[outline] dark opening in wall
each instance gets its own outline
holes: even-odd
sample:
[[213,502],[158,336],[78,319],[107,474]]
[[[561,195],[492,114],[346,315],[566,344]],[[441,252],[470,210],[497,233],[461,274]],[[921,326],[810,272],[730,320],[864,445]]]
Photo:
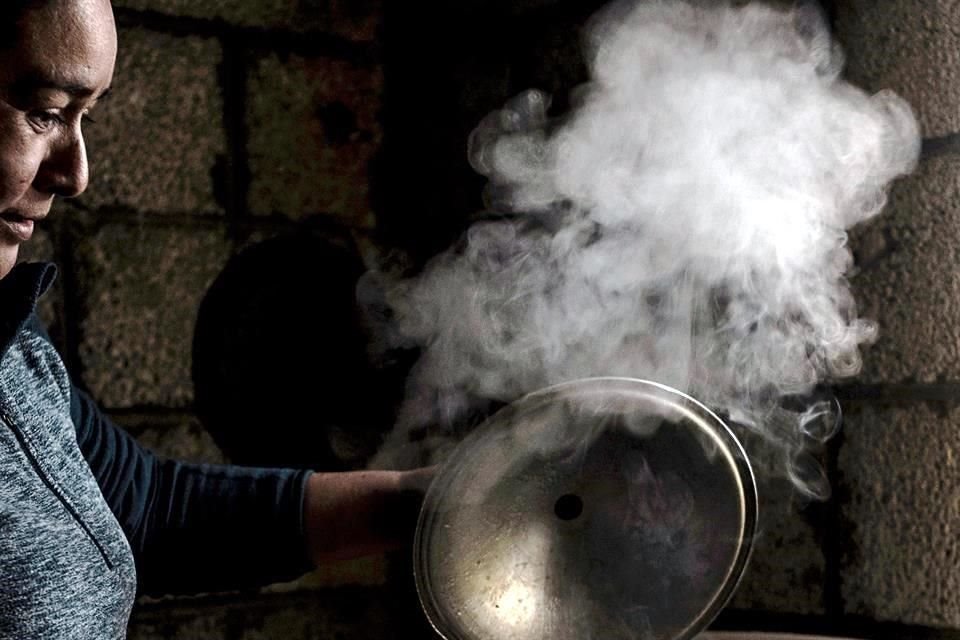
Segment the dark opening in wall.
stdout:
[[365,266],[350,245],[303,233],[275,238],[249,248],[231,260],[209,290],[200,308],[193,345],[193,373],[197,413],[224,452],[237,464],[288,466],[333,470],[359,467],[379,444],[381,434],[393,425],[395,407],[401,397],[406,370],[404,364],[382,367],[368,357],[369,340],[355,301],[355,285]]

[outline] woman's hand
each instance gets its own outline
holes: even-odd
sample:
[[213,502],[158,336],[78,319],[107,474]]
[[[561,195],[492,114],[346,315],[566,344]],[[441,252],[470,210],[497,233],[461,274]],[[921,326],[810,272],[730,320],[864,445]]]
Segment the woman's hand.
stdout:
[[306,538],[310,557],[314,564],[395,550],[409,544],[412,540],[424,495],[436,469],[430,467],[407,471],[361,471],[334,473],[313,473],[308,480],[304,510]]

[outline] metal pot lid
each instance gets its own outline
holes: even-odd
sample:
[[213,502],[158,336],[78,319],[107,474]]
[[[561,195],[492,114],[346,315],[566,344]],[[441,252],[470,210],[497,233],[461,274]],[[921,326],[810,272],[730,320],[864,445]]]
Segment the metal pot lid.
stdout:
[[574,381],[536,392],[501,410],[458,445],[435,477],[421,511],[414,548],[415,577],[421,602],[432,625],[446,640],[668,640],[686,640],[705,628],[729,599],[746,565],[756,524],[757,502],[753,475],[742,448],[727,426],[704,406],[680,392],[656,383],[624,378],[597,378]]

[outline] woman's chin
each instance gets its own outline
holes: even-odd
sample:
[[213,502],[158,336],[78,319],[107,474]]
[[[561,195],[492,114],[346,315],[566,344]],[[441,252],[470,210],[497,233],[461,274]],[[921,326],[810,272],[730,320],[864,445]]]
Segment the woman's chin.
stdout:
[[17,260],[19,249],[19,244],[15,243],[9,243],[0,241],[0,279],[4,278],[13,268]]

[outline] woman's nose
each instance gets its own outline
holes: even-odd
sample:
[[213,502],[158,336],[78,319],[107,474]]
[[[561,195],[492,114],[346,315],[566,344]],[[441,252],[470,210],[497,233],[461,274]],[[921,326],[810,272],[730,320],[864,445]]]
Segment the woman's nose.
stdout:
[[78,131],[77,133],[53,143],[46,159],[40,169],[37,176],[37,188],[41,191],[63,197],[74,197],[80,195],[87,188],[89,176],[87,156],[84,139]]

